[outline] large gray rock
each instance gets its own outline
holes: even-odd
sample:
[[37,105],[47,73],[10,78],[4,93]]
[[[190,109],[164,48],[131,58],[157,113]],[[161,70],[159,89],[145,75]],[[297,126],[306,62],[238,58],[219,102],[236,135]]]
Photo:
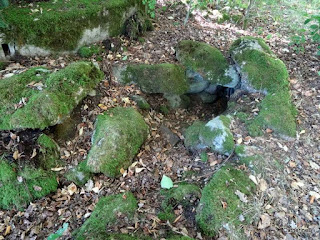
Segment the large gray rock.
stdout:
[[92,146],[87,158],[87,163],[88,169],[92,172],[97,173],[101,172],[110,177],[116,177],[120,175],[120,170],[128,168],[132,162],[133,159],[148,136],[148,127],[140,113],[132,108],[127,108],[117,107],[107,111],[103,114],[98,116],[95,125],[95,130],[92,139]]

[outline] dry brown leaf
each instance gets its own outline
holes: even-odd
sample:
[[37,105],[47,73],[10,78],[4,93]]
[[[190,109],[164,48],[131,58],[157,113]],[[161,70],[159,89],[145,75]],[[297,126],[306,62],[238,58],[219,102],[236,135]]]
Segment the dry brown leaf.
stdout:
[[258,227],[258,229],[264,229],[270,226],[271,224],[271,219],[269,215],[265,213],[266,214],[262,214],[260,217],[260,221]]

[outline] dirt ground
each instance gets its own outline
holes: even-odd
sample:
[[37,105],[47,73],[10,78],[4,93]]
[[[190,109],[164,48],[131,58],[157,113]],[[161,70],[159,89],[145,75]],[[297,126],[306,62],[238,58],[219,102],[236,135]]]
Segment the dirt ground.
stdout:
[[[90,148],[94,122],[97,115],[114,106],[132,106],[136,104],[127,97],[136,94],[145,95],[134,86],[120,86],[113,82],[109,67],[118,62],[149,63],[176,62],[174,46],[181,40],[186,39],[204,41],[218,48],[227,56],[227,51],[232,42],[240,36],[250,35],[255,36],[249,27],[247,31],[229,23],[219,24],[208,21],[199,15],[189,20],[186,26],[182,26],[185,15],[183,8],[168,9],[164,11],[158,11],[154,31],[147,33],[144,37],[145,41],[129,41],[124,38],[118,39],[122,44],[117,53],[104,53],[101,69],[106,72],[106,78],[97,88],[95,96],[86,98],[78,109],[74,134],[69,135],[67,139],[59,142],[61,149],[61,157],[66,163],[58,170],[59,180],[59,188],[57,192],[30,204],[25,211],[0,211],[0,239],[42,239],[61,228],[64,222],[69,222],[69,229],[62,239],[71,239],[71,232],[82,225],[90,215],[100,197],[129,190],[134,193],[139,203],[136,223],[130,227],[125,223],[109,231],[114,232],[131,233],[135,232],[151,236],[157,239],[164,238],[171,232],[199,239],[206,239],[196,227],[194,219],[195,209],[176,209],[176,222],[171,225],[161,221],[157,217],[162,202],[159,194],[161,175],[166,174],[176,183],[183,180],[203,187],[215,171],[225,163],[226,157],[209,152],[209,162],[203,163],[198,156],[187,151],[183,144],[183,130],[196,119],[207,120],[224,111],[224,101],[202,105],[197,99],[193,99],[191,108],[171,111],[166,116],[160,112],[159,107],[166,102],[160,95],[146,96],[152,107],[151,111],[141,111],[151,130],[148,139],[135,159],[131,167],[118,179],[111,179],[102,175],[95,175],[91,182],[82,188],[77,187],[63,178],[63,173],[85,158]],[[320,239],[320,198],[313,192],[320,193],[320,98],[319,59],[315,54],[316,45],[309,43],[304,53],[295,53],[285,37],[286,29],[268,25],[265,34],[273,34],[267,43],[279,58],[285,62],[290,74],[290,84],[294,103],[299,110],[297,139],[290,141],[284,140],[270,132],[261,137],[253,138],[249,136],[243,124],[237,118],[233,121],[231,130],[236,141],[251,146],[257,146],[264,154],[264,172],[258,177],[265,180],[266,184],[264,188],[259,188],[251,201],[249,212],[253,212],[255,221],[250,226],[243,226],[247,239]],[[78,60],[76,56],[64,56],[57,58],[22,58],[10,64],[6,70],[0,72],[1,76],[11,73],[21,72],[32,66],[46,66],[53,69],[59,69],[73,61]],[[24,151],[24,144],[10,137],[14,134],[30,142],[39,132],[0,132],[0,150],[12,154],[15,148]],[[251,95],[238,100],[237,104],[255,109],[260,96]],[[175,146],[171,146],[162,130],[164,125],[181,139]],[[229,237],[236,239],[237,233],[224,229],[217,237],[222,239],[229,232]],[[33,151],[25,151],[25,159],[29,159]],[[47,129],[48,134],[52,134],[55,129]],[[233,155],[228,161],[238,161]]]

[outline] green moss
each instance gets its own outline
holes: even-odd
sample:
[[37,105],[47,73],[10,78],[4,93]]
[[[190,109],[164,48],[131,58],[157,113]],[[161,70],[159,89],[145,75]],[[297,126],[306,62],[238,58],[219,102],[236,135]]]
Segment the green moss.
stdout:
[[9,64],[8,62],[0,62],[0,71],[5,69]]
[[151,108],[149,103],[141,96],[137,95],[135,95],[130,98],[134,99],[132,100],[136,102],[138,107],[141,109],[145,110],[149,110]]
[[125,234],[119,234],[115,233],[117,234],[111,234],[105,239],[108,240],[150,240],[153,238],[142,236],[137,236]]
[[116,36],[124,32],[124,24],[125,20],[123,16],[132,6],[141,6],[142,11],[142,4],[136,0],[111,0],[107,1],[101,0],[56,0],[58,1],[37,2],[38,9],[42,9],[42,11],[32,13],[31,11],[34,7],[26,4],[20,8],[13,4],[2,11],[2,17],[7,27],[2,29],[8,42],[14,42],[19,45],[29,44],[55,51],[63,51],[76,49],[85,29],[91,29],[99,27],[109,30],[109,36]]
[[228,63],[222,54],[218,49],[211,46],[205,43],[188,40],[182,40],[178,45],[176,49],[177,54],[177,58],[180,63],[190,69],[201,74],[204,78],[212,83],[222,85],[229,83],[233,80],[229,77],[225,75],[225,74],[229,67]]
[[243,112],[238,112],[237,111],[236,116],[241,122],[246,122],[249,116],[247,113]]
[[110,177],[116,177],[120,175],[121,168],[125,169],[129,167],[134,157],[138,152],[141,146],[147,137],[148,133],[148,127],[143,118],[137,111],[132,108],[127,108],[118,107],[111,109],[103,114],[98,116],[95,126],[95,132],[93,136],[93,142],[92,147],[88,155],[87,162],[90,171],[95,172],[101,172]]
[[87,161],[85,160],[83,161],[82,161],[74,168],[68,171],[65,176],[67,179],[68,180],[73,182],[79,186],[83,186],[92,176],[92,174],[89,169],[87,165]]
[[245,62],[244,66],[242,67],[242,71],[248,75],[248,80],[250,85],[257,90],[265,91],[270,92],[275,92],[282,89],[288,89],[288,78],[289,76],[286,67],[282,61],[273,57],[268,54],[264,52],[252,49],[245,49],[247,50],[242,50],[242,54],[237,54],[235,57],[236,61],[241,64],[241,63]]
[[267,95],[263,100],[260,105],[260,112],[258,116],[248,125],[248,130],[251,135],[254,136],[261,134],[261,129],[266,128],[272,129],[278,133],[291,137],[295,137],[296,133],[296,124],[295,119],[297,114],[297,110],[291,102],[291,98],[288,91],[279,91],[279,92],[272,94]]
[[48,136],[44,134],[41,134],[37,140],[37,142],[40,147],[40,151],[39,162],[41,167],[48,170],[55,167],[59,164],[60,155],[59,152],[59,148],[55,141]]
[[235,148],[235,153],[237,156],[241,156],[241,155],[245,154],[245,146],[243,145],[237,145]]
[[136,83],[144,92],[149,93],[159,93],[175,95],[181,95],[186,93],[189,89],[189,85],[187,79],[185,75],[185,70],[182,66],[175,64],[164,63],[162,64],[148,65],[144,64],[138,65],[128,65],[120,74],[118,80],[123,83],[126,84]]
[[159,108],[159,110],[162,114],[167,115],[168,115],[170,111],[168,107],[165,105],[161,105]]
[[135,198],[132,193],[126,191],[126,193],[114,195],[109,196],[100,198],[100,199],[95,208],[89,219],[82,225],[80,229],[74,232],[74,238],[77,240],[93,239],[100,240],[108,239],[108,235],[107,228],[116,227],[124,218],[128,218],[129,221],[132,221],[135,212],[137,208],[137,202]]
[[78,51],[79,56],[83,58],[89,58],[96,54],[98,54],[102,52],[102,49],[98,46],[93,45],[88,47],[87,46],[81,47]]
[[208,154],[205,152],[201,152],[200,157],[202,162],[207,162],[208,160]]
[[[40,198],[56,190],[58,185],[55,175],[53,173],[47,172],[41,169],[37,169],[31,168],[26,167],[21,170],[17,168],[14,164],[10,164],[4,159],[0,159],[0,208],[5,209],[9,209],[13,207],[20,209],[27,206],[27,204],[35,199]],[[18,175],[22,180],[23,181],[18,181]]]
[[171,222],[175,220],[174,208],[178,206],[179,205],[181,205],[186,208],[187,207],[193,205],[190,201],[193,197],[200,198],[201,195],[200,190],[198,186],[193,184],[181,183],[177,188],[173,188],[168,190],[161,190],[161,195],[163,195],[164,199],[161,205],[162,209],[158,215],[158,218],[163,221],[169,221]]
[[[203,189],[201,198],[196,217],[197,223],[201,230],[208,236],[214,236],[222,226],[223,224],[228,223],[237,226],[241,224],[239,217],[243,212],[243,204],[235,193],[237,190],[247,195],[250,195],[255,186],[251,180],[241,171],[236,169],[229,165],[220,169]],[[221,202],[224,202],[228,205],[224,208]]]
[[201,144],[200,137],[199,139],[200,133],[205,126],[205,123],[200,121],[195,121],[191,126],[187,128],[184,135],[185,135],[185,140],[184,142],[186,147],[192,149],[192,148]]
[[[103,73],[92,64],[87,62],[78,62],[69,65],[68,67],[57,72],[50,74],[50,71],[44,68],[33,68],[21,74],[9,78],[3,79],[0,83],[0,130],[4,130],[30,128],[34,129],[37,128],[43,129],[46,127],[54,125],[60,122],[69,115],[73,109],[97,84],[103,77]],[[16,109],[15,106],[20,103],[22,98],[26,102]],[[42,88],[37,88],[37,85]]]

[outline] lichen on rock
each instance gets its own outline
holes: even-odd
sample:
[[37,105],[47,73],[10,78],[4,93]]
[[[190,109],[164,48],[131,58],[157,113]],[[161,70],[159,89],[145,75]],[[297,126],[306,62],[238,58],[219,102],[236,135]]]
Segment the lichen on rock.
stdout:
[[230,155],[234,148],[234,143],[233,136],[229,128],[230,123],[230,119],[227,117],[222,115],[215,118],[207,123],[200,122],[196,122],[187,129],[185,133],[185,146],[193,151],[202,151],[207,148],[210,148],[211,150],[221,154]]
[[62,122],[72,111],[77,105],[102,79],[104,74],[91,63],[87,62],[76,62],[57,72],[52,73],[47,69],[40,67],[33,68],[23,73],[4,79],[0,83],[0,130],[24,129],[28,128],[35,129],[37,128],[42,129]]
[[87,165],[90,171],[96,173],[101,172],[110,177],[116,177],[120,175],[120,170],[128,168],[132,162],[133,159],[146,139],[148,134],[148,127],[140,113],[132,108],[127,108],[117,107],[107,111],[103,114],[98,116],[95,125],[95,130],[92,139],[92,145],[87,158]]
[[87,219],[80,229],[76,230],[73,234],[75,239],[78,240],[94,239],[99,240],[110,239],[110,233],[107,232],[107,228],[116,227],[118,223],[125,221],[132,222],[135,212],[137,208],[137,201],[134,196],[131,192],[127,192],[123,193],[100,198],[94,210],[89,219]]

